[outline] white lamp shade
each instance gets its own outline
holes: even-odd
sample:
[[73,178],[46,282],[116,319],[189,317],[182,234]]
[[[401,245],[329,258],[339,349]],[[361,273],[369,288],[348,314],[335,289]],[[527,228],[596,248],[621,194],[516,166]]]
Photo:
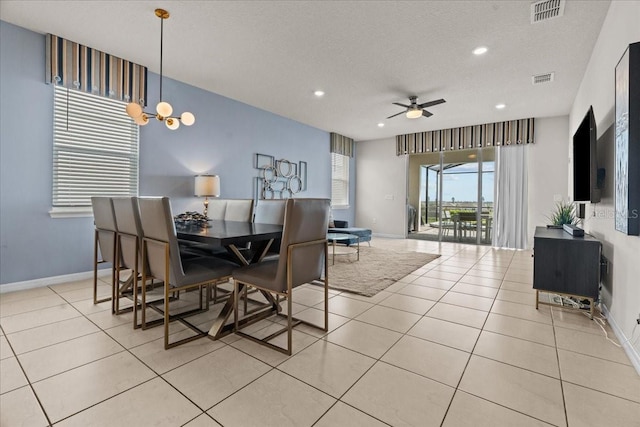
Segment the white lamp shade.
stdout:
[[165,122],[167,127],[172,130],[175,130],[179,128],[180,123],[178,119],[174,118],[167,118]]
[[418,118],[422,116],[422,110],[420,109],[412,109],[406,112],[406,117],[412,119]]
[[173,111],[172,107],[169,103],[162,101],[157,104],[156,109],[157,113],[161,116],[164,117],[170,117]]
[[182,123],[186,126],[190,126],[194,124],[195,122],[195,117],[192,113],[188,112],[183,112],[180,119]]
[[140,104],[133,102],[130,103],[126,105],[126,112],[130,117],[135,119],[136,118],[141,116],[143,112],[142,106]]
[[200,197],[219,197],[220,193],[220,179],[218,175],[196,175],[194,183],[194,195]]

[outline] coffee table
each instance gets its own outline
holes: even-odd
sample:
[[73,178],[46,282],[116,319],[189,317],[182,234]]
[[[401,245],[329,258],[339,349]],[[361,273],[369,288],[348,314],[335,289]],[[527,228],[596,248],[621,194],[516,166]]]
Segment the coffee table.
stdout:
[[[332,265],[336,264],[335,263],[335,255],[342,255],[357,254],[357,260],[359,260],[359,236],[351,234],[335,233],[327,233],[327,241],[332,243]],[[352,247],[348,245],[350,241],[355,240],[357,242],[356,247]],[[341,245],[338,252],[336,254],[336,246],[337,244]]]

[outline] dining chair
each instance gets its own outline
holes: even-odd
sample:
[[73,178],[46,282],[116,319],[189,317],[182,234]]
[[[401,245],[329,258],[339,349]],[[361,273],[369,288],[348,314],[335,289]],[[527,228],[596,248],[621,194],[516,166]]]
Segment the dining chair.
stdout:
[[284,199],[278,199],[274,200],[259,200],[254,206],[253,223],[276,224],[282,225],[284,222],[284,217],[286,202]]
[[[138,199],[143,236],[142,243],[142,284],[151,278],[162,280],[164,284],[164,307],[163,312],[164,334],[164,348],[168,349],[207,335],[207,332],[200,329],[186,321],[185,317],[201,312],[209,308],[210,286],[229,279],[235,264],[215,257],[201,257],[183,260],[180,254],[169,197],[154,198],[142,197]],[[190,290],[199,289],[199,307],[174,314],[170,314],[170,293]],[[169,323],[175,320],[179,320],[198,334],[169,343]],[[141,308],[142,328],[146,329],[146,287],[142,286]],[[206,290],[205,307],[203,307],[202,289]]]
[[227,200],[225,199],[213,198],[209,200],[207,218],[214,220],[224,220],[225,210],[226,212]]
[[[327,262],[328,250],[326,235],[329,219],[330,203],[329,199],[287,199],[285,207],[281,247],[278,260],[261,262],[233,270],[234,286],[234,331],[241,336],[286,354],[292,355],[292,335],[293,327],[301,323],[327,331],[328,327],[328,266]],[[286,298],[287,306],[287,322],[285,327],[264,338],[260,339],[245,333],[240,329],[239,308],[239,296],[246,285],[277,296]],[[320,326],[292,317],[293,289],[301,285],[312,282],[321,283],[324,288],[324,326]],[[287,331],[287,347],[280,347],[270,342],[273,338]]]
[[[284,199],[277,199],[275,200],[260,200],[254,204],[253,223],[268,224],[283,225],[286,202]],[[268,246],[264,248],[262,254],[258,257],[261,261],[278,260],[281,244],[281,239],[275,239]],[[245,288],[242,298],[244,302],[244,312],[248,314],[248,287]],[[262,305],[254,309],[259,311]]]
[[[253,222],[256,223],[268,224],[283,225],[285,212],[286,200],[280,199],[282,200],[261,200],[256,203],[254,209]],[[278,255],[280,248],[280,239],[276,239],[267,250],[267,256]]]
[[[112,300],[115,294],[116,272],[116,265],[117,253],[116,249],[117,227],[111,197],[93,196],[91,202],[95,225],[94,240],[94,246],[93,267],[94,271],[93,280],[93,303],[96,304]],[[112,293],[111,297],[98,299],[97,293],[98,271],[98,265],[104,263],[112,263],[111,278]],[[100,252],[101,259],[97,256]]]
[[134,314],[134,328],[138,327],[137,320],[137,303],[138,281],[142,266],[140,243],[142,236],[142,230],[137,197],[117,197],[112,199],[116,223],[118,224],[117,243],[120,252],[121,264],[116,267],[116,280],[119,281],[121,268],[132,270],[128,282],[132,289],[133,299],[133,307],[121,311],[119,307],[120,303],[121,294],[116,296],[114,300],[114,312],[117,314],[127,311],[133,310]]
[[230,221],[251,222],[252,215],[253,211],[253,199],[227,199],[226,209],[224,215],[224,221]]

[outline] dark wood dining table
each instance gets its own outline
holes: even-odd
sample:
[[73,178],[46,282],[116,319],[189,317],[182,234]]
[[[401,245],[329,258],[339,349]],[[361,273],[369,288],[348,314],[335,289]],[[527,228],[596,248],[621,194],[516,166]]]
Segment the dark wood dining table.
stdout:
[[[260,261],[274,240],[282,237],[283,225],[254,223],[237,221],[210,220],[206,227],[194,225],[186,225],[176,224],[176,231],[178,239],[192,241],[204,244],[213,248],[221,246],[234,256],[239,265],[246,265]],[[252,245],[251,258],[247,259],[245,255],[238,248],[249,243]]]
[[[197,242],[213,247],[223,247],[229,252],[240,267],[261,261],[274,239],[282,238],[283,225],[213,220],[208,222],[207,227],[176,224],[176,232],[178,239]],[[210,329],[209,336],[213,339],[218,339],[232,332],[234,326],[233,323],[227,323],[234,309],[235,292],[231,292],[223,308]],[[269,316],[279,310],[279,303],[267,292],[261,292],[269,303],[264,310],[259,310],[250,316],[246,316],[242,319],[241,324],[250,323]],[[249,257],[245,256],[240,247],[251,243],[251,249]],[[239,288],[237,293],[242,294],[245,289]]]

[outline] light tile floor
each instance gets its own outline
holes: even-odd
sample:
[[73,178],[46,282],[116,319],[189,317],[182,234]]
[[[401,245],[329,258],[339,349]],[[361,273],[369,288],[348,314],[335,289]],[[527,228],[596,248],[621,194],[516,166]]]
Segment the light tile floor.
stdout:
[[[294,354],[291,358],[232,334],[216,342],[204,338],[167,351],[162,348],[162,329],[132,330],[130,313],[112,317],[109,303],[92,305],[90,280],[69,283],[0,295],[0,426],[219,426],[372,426],[395,425],[434,426],[640,426],[640,378],[621,349],[606,340],[600,327],[581,313],[542,306],[535,311],[531,253],[415,240],[373,239],[372,246],[439,253],[443,255],[371,298],[337,292],[329,293],[330,329],[328,334],[303,325],[294,332]],[[322,291],[312,285],[294,291],[294,310],[299,317],[314,322],[322,321]],[[251,326],[251,333],[265,336],[279,325],[266,321]],[[195,318],[205,329],[220,309],[216,306]],[[172,323],[173,338],[189,334],[187,328]],[[108,293],[108,285],[101,283],[100,293]]]

